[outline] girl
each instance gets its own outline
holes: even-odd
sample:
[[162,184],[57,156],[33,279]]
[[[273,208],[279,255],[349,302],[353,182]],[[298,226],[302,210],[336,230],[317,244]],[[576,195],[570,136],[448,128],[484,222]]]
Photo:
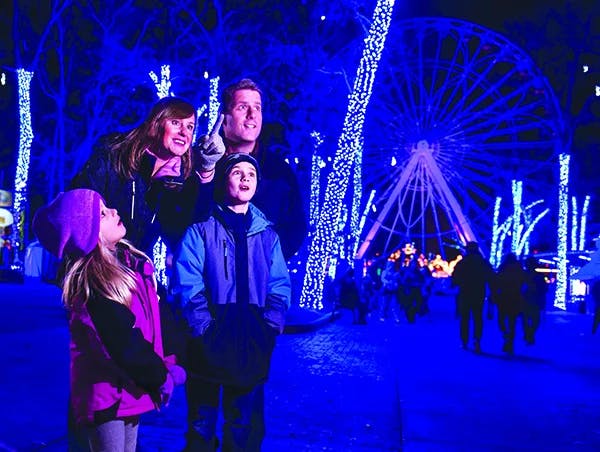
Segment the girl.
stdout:
[[70,368],[71,409],[76,422],[87,433],[90,449],[94,451],[135,451],[140,414],[167,404],[175,385],[185,382],[185,371],[175,363],[175,356],[164,356],[158,300],[152,266],[148,257],[124,240],[126,229],[116,211],[106,207],[103,199],[97,192],[86,189],[76,189],[59,194],[49,205],[38,210],[33,221],[33,229],[41,244],[58,258],[64,258],[63,300],[69,311],[71,370]]

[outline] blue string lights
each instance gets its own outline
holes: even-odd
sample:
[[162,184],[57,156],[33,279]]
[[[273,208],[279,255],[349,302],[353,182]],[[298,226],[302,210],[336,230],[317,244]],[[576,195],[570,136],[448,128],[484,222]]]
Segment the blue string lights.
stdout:
[[218,99],[218,92],[220,77],[218,76],[210,79],[209,110],[208,117],[209,115],[208,128],[207,132],[209,134],[217,120],[219,112],[220,107],[220,103]]
[[18,154],[14,185],[14,195],[13,214],[18,226],[13,229],[13,244],[15,251],[15,264],[18,268],[20,261],[18,253],[23,247],[25,233],[24,228],[25,209],[24,207],[27,203],[27,189],[30,161],[31,146],[34,136],[32,127],[30,93],[30,86],[34,73],[21,68],[17,69],[18,91],[19,119],[19,143]]
[[587,230],[587,217],[589,209],[590,200],[590,196],[588,194],[584,200],[580,222],[580,228],[578,250],[582,252],[585,248],[585,241]]
[[[155,269],[155,274],[158,282],[160,282],[165,288],[168,284],[167,267],[166,263],[167,255],[167,248],[160,236],[153,246],[153,261]],[[174,95],[171,91],[170,70],[170,65],[161,65],[161,74],[160,81],[154,71],[150,71],[149,75],[156,87],[158,99],[160,99]]]
[[566,309],[567,273],[567,253],[568,237],[567,232],[568,224],[569,202],[569,186],[568,188],[570,155],[563,153],[559,157],[560,168],[558,201],[559,201],[558,229],[557,248],[557,273],[554,306],[562,310]]
[[310,135],[314,142],[314,148],[311,165],[311,180],[310,201],[309,222],[310,226],[316,226],[319,215],[320,184],[321,169],[325,166],[325,162],[323,160],[318,154],[318,149],[324,142],[319,132],[313,131]]
[[490,252],[490,262],[492,266],[496,269],[499,265],[501,260],[502,252],[502,248],[499,244],[500,233],[499,220],[500,209],[502,198],[500,197],[496,197],[495,202],[493,216],[493,221],[492,242]]
[[315,233],[310,246],[299,306],[318,310],[323,308],[322,296],[325,277],[334,252],[335,236],[342,209],[342,205],[351,177],[350,172],[356,161],[356,153],[361,152],[362,140],[362,132],[366,110],[371,94],[377,68],[385,43],[392,16],[394,0],[378,0],[373,15],[373,19],[357,71],[352,93],[350,95],[343,129],[339,139],[332,169],[328,176],[326,190]]
[[149,74],[150,77],[154,83],[157,90],[157,95],[159,99],[173,95],[170,90],[171,89],[170,72],[170,65],[161,65],[161,76],[160,81],[154,71],[150,71]]
[[508,235],[511,235],[510,251],[521,257],[528,255],[530,250],[530,237],[537,224],[543,218],[551,211],[547,208],[534,217],[533,212],[535,207],[545,202],[540,199],[523,207],[523,192],[522,181],[518,181],[512,180],[512,188],[513,212],[504,222],[500,223],[500,210],[502,198],[497,196],[495,203],[493,222],[492,242],[490,252],[490,262],[494,268],[498,268],[501,262],[504,251],[504,243]]

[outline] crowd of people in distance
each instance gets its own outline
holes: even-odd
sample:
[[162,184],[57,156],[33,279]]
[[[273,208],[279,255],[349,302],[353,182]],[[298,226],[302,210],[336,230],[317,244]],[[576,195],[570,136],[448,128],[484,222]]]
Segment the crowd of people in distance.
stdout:
[[[489,319],[495,317],[503,339],[502,351],[508,354],[514,353],[514,344],[519,318],[521,321],[524,341],[528,345],[534,344],[546,303],[548,283],[544,274],[537,271],[539,265],[535,257],[530,256],[521,261],[512,253],[507,254],[499,267],[495,270],[482,254],[476,242],[467,242],[463,252],[452,264],[448,278],[451,287],[445,288],[455,294],[456,316],[459,320],[459,335],[462,347],[480,353],[485,313]],[[434,289],[434,282],[442,278],[434,278],[430,266],[423,256],[413,250],[409,254],[400,250],[384,259],[380,265],[373,264],[357,271],[349,269],[334,280],[335,294],[338,305],[352,310],[354,324],[366,324],[368,320],[389,321],[399,324],[403,322],[413,324],[419,316],[426,315],[430,310],[429,299]],[[594,320],[594,332],[600,323],[600,309]],[[600,302],[600,282],[596,291]]]
[[350,309],[353,313],[353,321],[357,324],[367,324],[367,318],[376,318],[382,322],[389,320],[399,324],[403,313],[405,321],[410,324],[415,323],[418,316],[426,315],[429,311],[428,301],[433,289],[433,278],[429,267],[414,253],[409,254],[400,252],[394,254],[388,258],[380,265],[373,263],[361,271],[360,275],[355,275],[355,271],[351,269],[344,272],[334,281],[335,295],[338,305]]

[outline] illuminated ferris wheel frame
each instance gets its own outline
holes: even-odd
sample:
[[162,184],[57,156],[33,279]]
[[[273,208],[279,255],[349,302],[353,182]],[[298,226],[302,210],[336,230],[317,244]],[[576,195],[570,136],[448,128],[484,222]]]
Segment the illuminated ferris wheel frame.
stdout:
[[548,82],[527,54],[498,33],[465,21],[443,18],[416,18],[396,23],[391,28],[370,103],[365,126],[365,148],[363,156],[364,191],[376,193],[365,227],[357,258],[363,257],[374,243],[378,251],[388,252],[408,241],[416,242],[418,249],[443,253],[448,245],[461,245],[470,239],[485,243],[491,239],[494,202],[499,193],[510,190],[512,180],[519,180],[546,192],[553,184],[557,154],[562,150],[563,123],[558,103]]

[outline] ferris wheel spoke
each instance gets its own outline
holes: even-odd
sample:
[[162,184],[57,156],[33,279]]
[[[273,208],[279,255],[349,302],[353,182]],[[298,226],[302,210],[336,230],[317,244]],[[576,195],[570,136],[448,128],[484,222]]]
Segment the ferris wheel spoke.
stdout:
[[[494,122],[498,123],[500,119],[503,120],[509,119],[513,121],[533,111],[532,109],[540,105],[536,103],[527,104],[522,98],[524,87],[500,99],[495,100],[488,106],[489,110],[476,112],[466,119],[467,127],[471,124],[476,127],[480,125],[485,126]],[[478,121],[483,116],[487,118],[485,122]],[[515,101],[515,104],[511,105],[510,101]],[[530,127],[536,125],[530,123]]]
[[[436,112],[442,107],[442,97],[438,95],[438,91],[436,88],[436,82],[438,74],[442,73],[442,77],[446,76],[442,72],[441,67],[434,65],[432,71],[429,90],[428,89],[428,93],[431,98],[430,105],[428,113],[429,124],[431,124],[435,119]],[[436,37],[437,39],[437,45],[435,51],[435,56],[434,58],[437,62],[440,58],[442,45],[443,36],[439,32]],[[456,54],[452,57],[456,59]]]
[[[449,112],[459,121],[464,118],[468,118],[478,110],[494,110],[494,105],[497,104],[501,105],[506,104],[506,100],[499,96],[496,98],[490,97],[490,93],[496,93],[501,85],[505,83],[511,77],[507,74],[499,80],[494,85],[487,87],[482,87],[479,83],[472,85],[468,91],[464,94],[463,103],[459,106],[465,106],[465,108],[457,109],[458,105],[452,110]],[[475,88],[480,89],[482,94],[478,95],[470,103],[466,103],[472,99],[475,94]],[[487,103],[491,98],[491,104]]]

